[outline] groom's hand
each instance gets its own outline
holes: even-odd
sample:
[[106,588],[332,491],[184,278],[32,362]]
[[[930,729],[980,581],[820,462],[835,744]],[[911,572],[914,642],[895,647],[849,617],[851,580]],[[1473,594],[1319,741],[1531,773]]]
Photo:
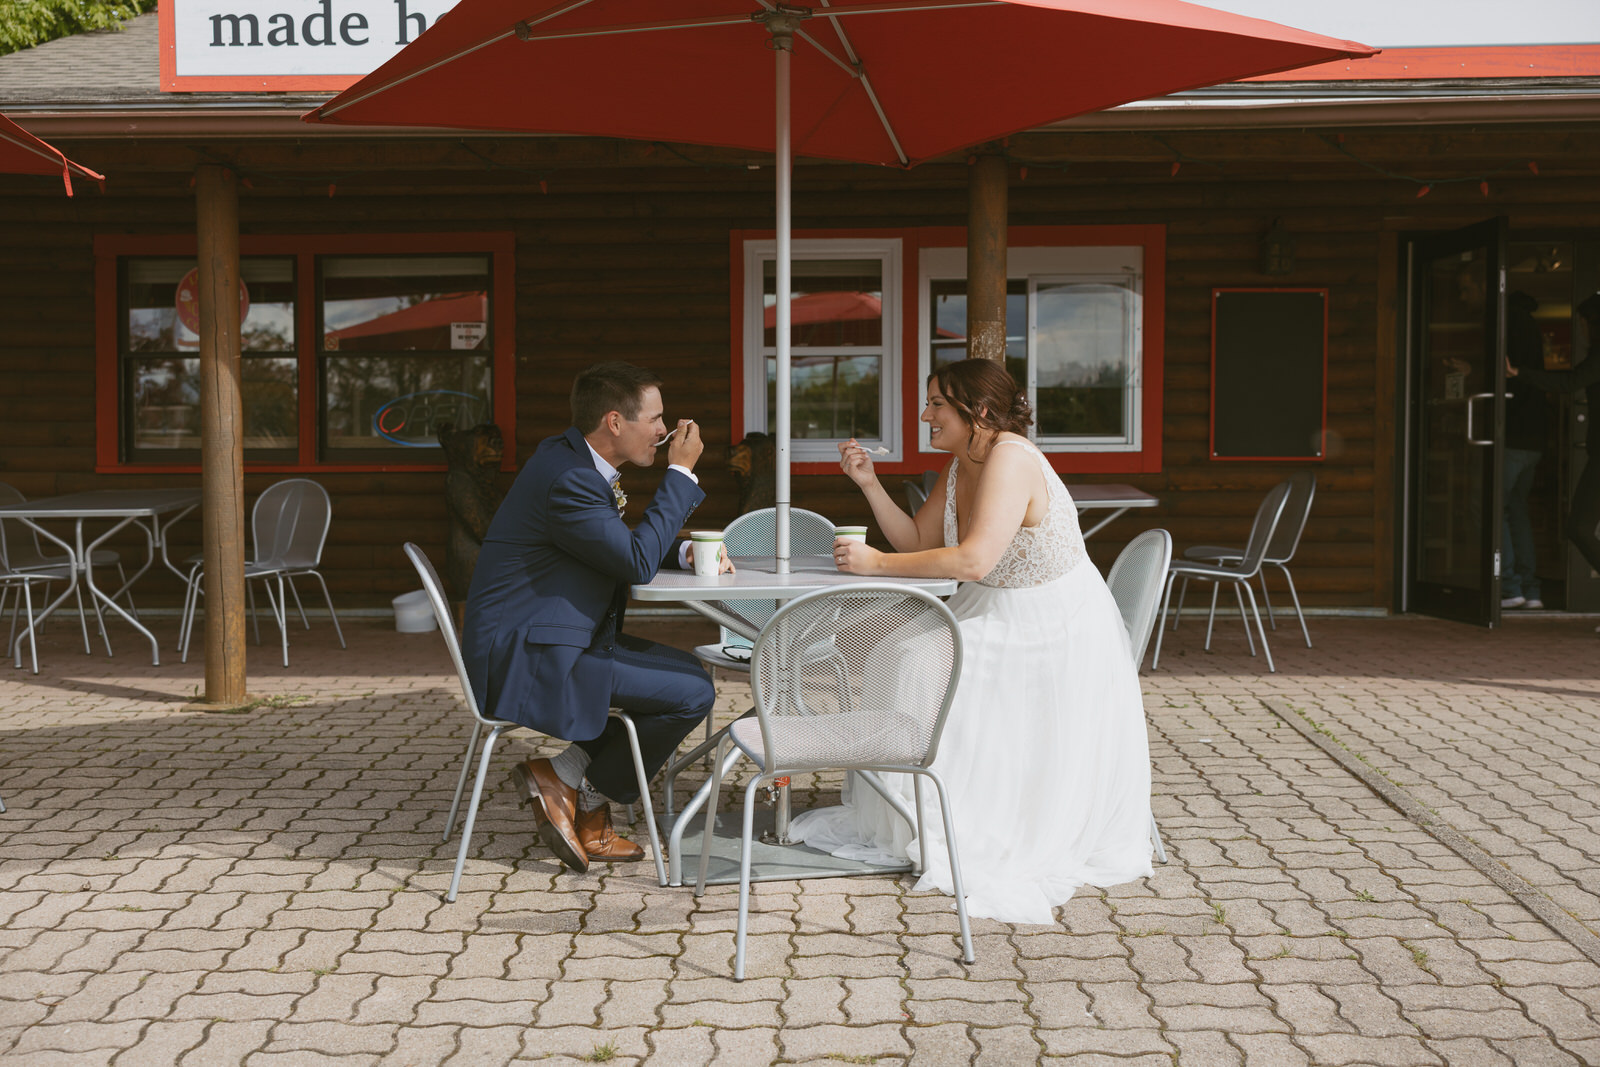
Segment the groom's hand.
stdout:
[[679,419],[677,426],[677,433],[669,444],[668,463],[680,465],[691,471],[704,450],[704,444],[698,424],[690,419]]

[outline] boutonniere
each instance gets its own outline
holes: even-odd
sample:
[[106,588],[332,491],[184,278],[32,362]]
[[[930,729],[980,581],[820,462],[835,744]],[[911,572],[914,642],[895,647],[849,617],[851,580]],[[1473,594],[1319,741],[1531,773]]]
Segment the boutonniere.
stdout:
[[619,512],[624,511],[627,503],[627,497],[620,484],[620,480],[611,484],[611,488],[615,502]]

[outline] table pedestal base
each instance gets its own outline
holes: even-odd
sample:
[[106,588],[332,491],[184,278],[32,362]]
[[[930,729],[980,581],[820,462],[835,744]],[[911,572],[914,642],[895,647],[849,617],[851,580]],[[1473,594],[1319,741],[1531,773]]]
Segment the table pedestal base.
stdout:
[[[773,829],[774,813],[769,809],[758,809],[754,816],[755,838],[751,845],[751,882],[790,880],[809,878],[894,874],[912,871],[911,863],[883,866],[835,857],[801,844],[781,845],[762,841],[762,835]],[[706,884],[737,884],[739,880],[740,835],[743,815],[735,811],[720,813],[717,817]],[[704,816],[696,815],[682,835],[683,881],[672,884],[693,884],[698,870]],[[665,842],[670,836],[671,824],[663,823],[660,836]]]

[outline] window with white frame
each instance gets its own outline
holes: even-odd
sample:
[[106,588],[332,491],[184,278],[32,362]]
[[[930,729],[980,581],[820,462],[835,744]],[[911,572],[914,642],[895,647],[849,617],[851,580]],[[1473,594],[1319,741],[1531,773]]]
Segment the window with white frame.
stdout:
[[[890,449],[891,460],[903,454],[898,399],[901,376],[901,241],[897,239],[803,239],[793,241],[791,297],[791,456],[797,462],[837,460],[836,442],[851,438]],[[752,240],[744,242],[744,425],[747,431],[771,432],[775,426],[776,362],[776,265],[774,240]]]
[[[1012,247],[1007,256],[1006,364],[1017,381],[1025,387],[1036,418],[1031,434],[1043,450],[1065,452],[1139,452],[1142,448],[1143,338],[1142,334],[1143,248],[1138,246],[1087,246],[1079,247]],[[919,379],[939,364],[966,357],[966,252],[965,248],[924,248],[920,254]],[[920,427],[922,448],[928,449],[926,424]]]

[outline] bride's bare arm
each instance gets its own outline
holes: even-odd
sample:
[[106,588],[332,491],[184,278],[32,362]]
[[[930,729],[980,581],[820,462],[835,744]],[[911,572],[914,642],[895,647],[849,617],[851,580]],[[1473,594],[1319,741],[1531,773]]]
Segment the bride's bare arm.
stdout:
[[876,524],[897,552],[909,552],[938,546],[942,541],[942,524],[944,493],[944,478],[940,480],[935,492],[913,518],[897,505],[877,478],[870,457],[853,440],[840,445],[841,465],[846,474],[862,491],[872,510]]
[[[913,577],[948,577],[963,581],[978,580],[991,571],[1020,528],[1033,493],[1042,484],[1038,462],[1025,448],[994,448],[982,470],[969,528],[959,544],[951,548],[935,547],[906,552],[882,553],[863,545],[846,542],[837,547],[844,552],[846,560],[841,569],[858,574]],[[933,511],[934,499],[933,495],[919,512],[919,518]],[[942,523],[943,488],[938,490]]]

